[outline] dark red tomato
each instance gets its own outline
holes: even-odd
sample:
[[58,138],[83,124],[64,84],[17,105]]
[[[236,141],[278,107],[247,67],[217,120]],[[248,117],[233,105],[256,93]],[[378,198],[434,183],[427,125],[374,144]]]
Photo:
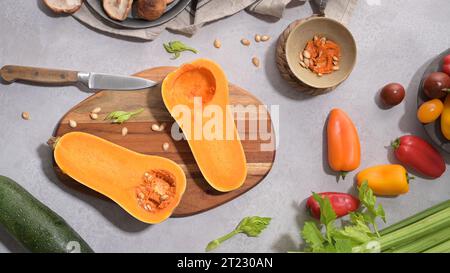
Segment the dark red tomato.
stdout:
[[[333,209],[336,214],[337,218],[342,217],[358,209],[360,205],[360,201],[355,197],[351,195],[346,193],[330,192],[318,193],[322,197],[328,197]],[[313,196],[310,196],[307,201],[306,206],[312,216],[317,219],[320,219],[320,207],[319,203],[315,200]]]
[[445,73],[450,76],[450,63],[446,64],[445,63],[442,67],[442,72]]
[[450,54],[446,56],[443,58],[443,64],[450,64]]
[[445,172],[446,168],[445,162],[443,158],[437,150],[427,142],[419,137],[410,135],[408,136],[403,136],[399,138],[392,143],[392,146],[395,150],[395,156],[400,162],[414,169],[421,174],[431,178],[438,178]]
[[405,96],[405,90],[403,86],[401,84],[397,83],[390,83],[383,87],[380,94],[381,101],[386,105],[389,106],[394,106],[400,104],[403,100]]
[[449,87],[450,89],[450,76],[445,73],[441,72],[432,72],[425,80],[423,86],[424,93],[430,98],[432,99],[436,99],[443,98],[448,92]]

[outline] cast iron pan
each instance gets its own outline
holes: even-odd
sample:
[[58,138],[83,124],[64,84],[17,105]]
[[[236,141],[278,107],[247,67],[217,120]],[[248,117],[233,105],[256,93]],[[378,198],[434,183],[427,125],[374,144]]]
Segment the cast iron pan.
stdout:
[[148,21],[140,19],[135,15],[136,13],[134,7],[128,18],[124,21],[117,21],[110,18],[105,12],[101,0],[85,0],[87,6],[103,20],[110,25],[114,27],[120,28],[133,29],[143,29],[157,26],[165,23],[171,20],[187,7],[191,0],[175,0],[167,6],[165,13],[161,17],[157,19],[152,21]]
[[[437,146],[441,147],[441,149],[450,154],[450,141],[446,139],[443,135],[441,131],[440,124],[440,118],[434,122],[427,124],[423,125],[427,134]],[[423,83],[426,78],[430,73],[440,71],[442,64],[442,60],[445,56],[450,54],[450,49],[443,52],[432,61],[426,69],[423,76],[418,90],[417,107],[420,107],[421,104],[429,100],[425,95],[423,91]]]

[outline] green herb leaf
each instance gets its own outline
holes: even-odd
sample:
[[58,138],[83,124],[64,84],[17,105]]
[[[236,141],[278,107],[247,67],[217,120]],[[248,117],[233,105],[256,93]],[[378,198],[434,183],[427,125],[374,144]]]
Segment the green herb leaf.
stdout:
[[344,239],[336,239],[335,242],[335,249],[337,253],[351,253],[352,251],[352,243],[350,240]]
[[199,52],[195,49],[186,45],[183,43],[179,41],[171,41],[167,43],[162,44],[164,45],[163,46],[168,53],[174,54],[172,58],[172,59],[176,59],[181,56],[181,52],[188,51],[190,51],[196,54]]
[[324,224],[325,225],[327,225],[332,221],[336,219],[336,214],[333,209],[330,201],[328,197],[324,197],[324,198],[317,194],[313,192],[313,198],[319,203],[320,209],[320,222]]
[[112,120],[112,123],[118,123],[120,124],[139,114],[143,112],[145,110],[142,108],[136,110],[131,112],[121,111],[116,111],[112,112],[105,117],[105,120]]
[[301,232],[301,234],[306,243],[308,244],[309,248],[312,252],[323,252],[324,248],[324,244],[325,240],[321,232],[317,226],[314,222],[309,221],[304,223],[303,229]]
[[367,211],[364,216],[365,217],[365,221],[371,224],[378,236],[378,230],[376,222],[376,218],[379,217],[386,223],[385,212],[381,204],[376,207],[376,198],[373,193],[373,191],[369,188],[367,180],[363,182],[359,188],[359,198],[364,207],[368,210]]
[[239,224],[237,228],[238,231],[247,235],[251,237],[256,237],[270,224],[271,218],[265,217],[254,216],[252,217],[247,217],[242,220]]
[[254,216],[250,217],[245,217],[232,232],[208,243],[207,248],[206,246],[206,251],[210,251],[216,248],[223,242],[231,238],[237,234],[243,233],[250,237],[255,237],[259,236],[264,229],[270,224],[271,218],[265,217]]

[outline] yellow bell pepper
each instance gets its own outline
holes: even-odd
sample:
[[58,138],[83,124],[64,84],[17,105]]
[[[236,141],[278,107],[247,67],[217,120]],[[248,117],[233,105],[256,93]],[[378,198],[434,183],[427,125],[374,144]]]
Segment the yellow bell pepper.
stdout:
[[450,140],[450,95],[447,95],[444,104],[444,108],[441,115],[441,130],[444,136],[447,140]]
[[376,195],[389,196],[395,196],[409,192],[409,180],[412,179],[408,174],[406,170],[403,166],[395,164],[389,165],[382,165],[370,167],[358,173],[357,178],[357,183],[360,187],[363,181],[367,181],[369,186]]

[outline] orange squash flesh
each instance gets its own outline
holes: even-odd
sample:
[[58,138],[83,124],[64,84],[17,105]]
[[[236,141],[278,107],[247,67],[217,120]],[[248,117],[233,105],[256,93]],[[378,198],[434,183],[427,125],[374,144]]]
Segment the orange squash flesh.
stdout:
[[[186,177],[181,167],[171,160],[162,157],[145,155],[137,153],[95,136],[80,132],[71,132],[61,137],[55,145],[54,156],[56,163],[63,172],[80,183],[110,198],[138,220],[153,224],[161,222],[168,218],[179,203],[186,189]],[[171,183],[170,189],[164,201],[158,200],[154,207],[145,207],[145,203],[141,197],[147,198],[149,192],[145,190],[154,184],[168,187]]]
[[[228,82],[224,72],[218,64],[206,59],[199,59],[191,63],[183,65],[165,78],[162,85],[162,95],[165,105],[184,133],[197,164],[205,180],[215,189],[222,192],[227,192],[241,187],[245,180],[247,175],[246,157],[235,125],[232,113],[228,110],[229,100]],[[203,112],[194,111],[194,101],[196,97],[201,98],[202,109],[213,106],[221,110],[222,119],[218,118],[221,122],[223,131],[218,134],[222,137],[206,138],[202,134],[200,138],[196,137],[196,118],[200,117],[202,129],[211,118],[201,118]],[[191,111],[189,129],[182,121],[184,117],[177,114],[175,110],[178,106],[188,107]]]

